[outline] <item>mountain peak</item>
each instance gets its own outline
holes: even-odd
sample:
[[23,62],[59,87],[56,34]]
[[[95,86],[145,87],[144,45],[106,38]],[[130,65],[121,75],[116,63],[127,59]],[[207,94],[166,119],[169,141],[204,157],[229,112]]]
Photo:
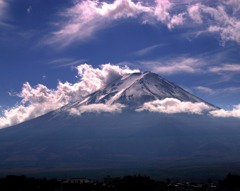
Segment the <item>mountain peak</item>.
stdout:
[[114,82],[110,83],[104,88],[93,93],[86,97],[85,99],[74,104],[76,106],[92,104],[98,104],[100,103],[109,105],[118,103],[126,106],[129,108],[137,108],[147,102],[157,100],[161,100],[167,98],[172,98],[177,99],[181,101],[194,102],[192,103],[199,102],[203,102],[210,106],[208,103],[186,91],[180,87],[160,76],[158,74],[149,71],[141,73],[139,72],[125,75],[119,79],[115,80]]

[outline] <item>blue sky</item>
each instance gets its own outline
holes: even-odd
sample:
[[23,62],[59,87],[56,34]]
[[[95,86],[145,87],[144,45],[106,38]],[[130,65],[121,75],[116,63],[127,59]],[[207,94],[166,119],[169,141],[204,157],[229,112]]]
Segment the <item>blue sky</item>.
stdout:
[[[56,94],[67,97],[63,102],[54,104],[60,106],[74,99],[81,90],[76,90],[84,75],[77,66],[85,63],[93,67],[84,68],[85,73],[91,71],[104,70],[103,64],[119,65],[119,71],[126,66],[133,70],[148,71],[155,72],[207,101],[224,109],[238,108],[240,101],[240,45],[240,0],[228,0],[224,1],[216,0],[154,0],[150,1],[118,0],[112,1],[50,0],[46,1],[38,0],[0,0],[0,109],[3,117],[14,113],[10,110],[22,108],[25,112],[26,107],[31,107],[32,111],[36,109],[34,101],[39,99],[47,104]],[[43,109],[42,113],[54,108]],[[96,86],[90,92],[102,86]],[[26,119],[36,116],[40,114],[29,116]],[[40,97],[46,95],[51,97]]]

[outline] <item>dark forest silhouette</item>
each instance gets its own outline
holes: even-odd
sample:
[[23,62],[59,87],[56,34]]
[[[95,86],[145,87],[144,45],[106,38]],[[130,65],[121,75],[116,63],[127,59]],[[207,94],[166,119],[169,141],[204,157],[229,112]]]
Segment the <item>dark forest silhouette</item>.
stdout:
[[26,176],[8,176],[4,178],[0,179],[0,190],[9,191],[124,191],[128,190],[157,191],[175,191],[179,190],[188,191],[235,191],[240,191],[240,176],[236,175],[228,174],[224,179],[217,182],[213,183],[211,179],[203,183],[171,181],[170,179],[163,181],[157,181],[152,179],[148,176],[127,176],[115,178],[109,177],[104,178],[104,180],[100,182],[91,180],[84,178],[77,178],[59,180],[57,179],[49,179],[43,178],[41,179],[25,177]]

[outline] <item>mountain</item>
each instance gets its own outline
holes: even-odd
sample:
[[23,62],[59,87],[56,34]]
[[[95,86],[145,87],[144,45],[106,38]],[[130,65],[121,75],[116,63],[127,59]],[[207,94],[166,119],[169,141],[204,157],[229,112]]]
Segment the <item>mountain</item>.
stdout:
[[217,107],[197,97],[186,91],[180,87],[156,74],[151,72],[146,72],[142,73],[138,72],[140,73],[135,73],[126,75],[117,79],[113,82],[109,83],[105,88],[97,91],[91,94],[84,99],[67,105],[62,109],[67,109],[76,108],[83,105],[96,104],[105,104],[110,105],[118,103],[127,106],[128,109],[136,109],[144,104],[144,103],[156,100],[162,100],[166,98],[173,98],[181,101],[194,103],[199,102],[204,103],[213,109],[217,109]]
[[[151,72],[128,74],[110,83],[104,88],[91,94],[85,98],[39,117],[11,127],[0,130],[0,174],[4,175],[8,174],[53,173],[83,173],[101,174],[128,173],[140,173],[155,174],[167,176],[169,172],[182,176],[197,175],[196,170],[201,177],[204,173],[202,169],[211,168],[211,172],[220,175],[233,169],[240,173],[240,141],[239,137],[240,131],[240,120],[231,118],[225,119],[215,118],[205,114],[183,113],[171,114],[145,111],[135,112],[139,107],[148,102],[170,98],[184,102],[203,103],[211,109],[218,108],[189,93],[178,86]],[[106,105],[110,107],[115,106],[117,110],[122,107],[121,112],[98,112]],[[97,112],[80,112],[86,107],[97,107]],[[68,111],[80,111],[74,114]]]

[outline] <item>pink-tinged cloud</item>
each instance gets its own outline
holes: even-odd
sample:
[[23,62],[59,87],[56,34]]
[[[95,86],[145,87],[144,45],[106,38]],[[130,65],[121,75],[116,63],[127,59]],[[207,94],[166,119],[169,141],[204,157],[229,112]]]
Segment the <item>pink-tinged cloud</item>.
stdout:
[[97,31],[104,28],[108,27],[112,22],[116,20],[129,18],[136,17],[141,14],[152,12],[150,7],[143,6],[140,2],[136,3],[130,0],[116,0],[112,3],[102,2],[90,0],[80,1],[82,2],[77,3],[72,7],[63,12],[62,15],[67,21],[66,23],[62,23],[61,28],[57,31],[53,33],[53,38],[49,40],[52,42],[58,42],[65,41],[63,45],[67,45],[75,40],[82,40],[86,38],[92,37],[95,33]]
[[207,1],[190,1],[188,5],[182,5],[180,10],[178,7],[179,3],[172,0],[156,0],[151,3],[146,3],[146,1],[140,0],[138,2],[131,0],[116,0],[112,2],[93,0],[84,0],[76,3],[71,7],[61,12],[62,21],[57,24],[58,28],[47,41],[51,44],[57,43],[66,46],[76,41],[83,41],[89,38],[97,36],[97,31],[108,28],[113,23],[119,20],[124,20],[130,18],[134,18],[142,24],[157,24],[161,23],[167,26],[171,30],[179,26],[187,26],[189,30],[190,25],[195,27],[199,25],[201,34],[210,33],[215,33],[219,35],[223,43],[230,41],[234,41],[240,44],[240,36],[239,32],[240,24],[239,13],[240,9],[237,0],[229,0],[225,2],[220,2],[220,0],[216,6],[209,6]]
[[187,12],[188,10],[188,14],[191,19],[195,22],[201,24],[202,22],[201,6],[202,5],[198,3],[190,6],[189,5]]
[[164,22],[168,22],[171,18],[171,16],[169,12],[174,5],[173,3],[172,3],[168,0],[156,0],[155,3],[156,1],[156,6],[154,12],[155,17],[156,15],[157,20],[158,20],[164,23]]
[[73,6],[64,11],[60,14],[64,21],[59,23],[60,28],[52,34],[52,38],[48,39],[48,43],[59,43],[63,45],[61,46],[66,46],[72,43],[76,40],[85,40],[91,37],[95,36],[96,32],[100,30],[108,27],[114,22],[121,19],[136,18],[142,23],[160,22],[165,24],[171,29],[176,26],[183,24],[183,13],[171,14],[170,12],[174,5],[170,0],[157,0],[151,5],[147,5],[142,1],[137,2],[132,0],[116,0],[111,3],[102,1],[85,0],[77,3]]
[[172,17],[168,23],[167,25],[169,29],[172,29],[176,27],[177,26],[185,24],[184,23],[184,15],[186,14],[182,13],[177,15],[172,16]]
[[[239,13],[240,11],[239,0],[238,3],[234,0],[232,1],[230,0],[225,2],[221,3],[214,7],[212,7],[203,4],[204,2],[191,5],[188,9],[188,14],[191,19],[195,22],[202,25],[202,26],[206,28],[206,32],[219,34],[221,38],[223,44],[228,41],[234,41],[238,43],[240,43],[240,33],[239,35],[240,26]],[[234,10],[233,12],[229,11],[230,9]]]

